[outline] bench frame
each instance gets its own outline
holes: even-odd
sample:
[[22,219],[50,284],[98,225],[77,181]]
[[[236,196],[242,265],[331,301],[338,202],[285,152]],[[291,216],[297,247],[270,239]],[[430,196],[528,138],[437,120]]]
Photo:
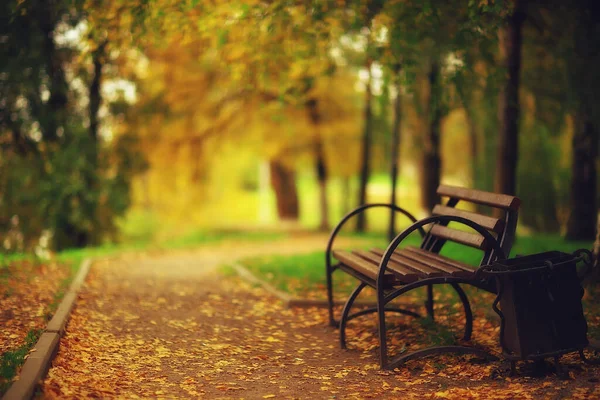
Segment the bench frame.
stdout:
[[[476,354],[491,359],[495,358],[479,348],[467,346],[437,346],[423,349],[393,357],[388,354],[385,314],[391,312],[399,313],[417,318],[423,317],[414,311],[391,306],[388,304],[403,294],[417,288],[427,287],[426,311],[429,318],[434,319],[433,296],[433,284],[449,284],[456,292],[463,306],[466,319],[463,340],[471,340],[473,317],[467,296],[459,284],[469,284],[496,294],[495,282],[476,273],[473,277],[468,278],[449,276],[422,278],[410,283],[402,282],[390,283],[387,265],[402,241],[412,233],[418,231],[423,238],[421,249],[436,256],[447,240],[431,235],[431,228],[427,233],[423,227],[446,227],[450,222],[459,223],[478,233],[486,241],[488,246],[484,251],[480,266],[504,259],[509,255],[514,239],[520,201],[514,197],[443,185],[438,188],[438,194],[449,197],[448,202],[439,209],[455,215],[437,215],[419,220],[403,208],[390,204],[379,203],[362,205],[346,215],[333,230],[329,239],[326,252],[326,266],[327,288],[330,325],[340,328],[340,347],[346,348],[345,326],[349,320],[371,313],[377,313],[380,350],[380,365],[382,369],[392,369],[411,359],[448,352]],[[348,265],[341,263],[333,263],[333,246],[335,239],[342,228],[352,217],[368,209],[376,207],[386,207],[407,217],[413,223],[391,240],[380,260],[376,279],[367,276]],[[487,229],[460,213],[452,211],[460,200],[504,209],[503,225],[496,239]],[[334,318],[333,280],[332,275],[339,268],[357,279],[359,283],[347,300],[342,311],[339,321]],[[374,288],[377,294],[377,307],[370,307],[351,314],[350,311],[356,299],[366,286]]]

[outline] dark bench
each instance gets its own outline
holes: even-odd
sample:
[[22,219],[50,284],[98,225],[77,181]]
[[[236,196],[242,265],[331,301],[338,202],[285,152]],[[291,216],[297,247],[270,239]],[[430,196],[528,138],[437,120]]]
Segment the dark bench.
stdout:
[[[466,320],[463,340],[470,340],[473,319],[468,298],[459,284],[470,284],[495,294],[496,288],[494,280],[482,278],[477,272],[479,267],[504,259],[509,255],[514,239],[520,201],[517,197],[452,186],[441,185],[436,192],[441,196],[448,199],[445,204],[436,205],[432,211],[432,216],[418,221],[407,211],[397,206],[388,204],[369,204],[361,206],[346,215],[333,230],[328,243],[326,253],[326,273],[330,324],[340,328],[340,343],[342,348],[346,347],[345,327],[348,320],[370,313],[377,313],[380,350],[380,366],[384,369],[393,369],[410,359],[443,352],[472,353],[488,357],[487,353],[474,347],[464,346],[438,346],[407,353],[394,357],[388,356],[385,313],[394,312],[416,317],[422,316],[413,311],[392,306],[390,302],[407,292],[420,287],[427,287],[426,311],[429,318],[434,319],[433,284],[450,284],[456,292],[463,304]],[[335,240],[342,227],[355,215],[374,207],[386,207],[404,215],[412,221],[412,225],[393,238],[386,249],[358,250],[349,251],[333,250]],[[356,278],[358,285],[347,300],[339,319],[334,317],[333,275],[334,271],[342,271]],[[442,248],[448,241],[480,250],[483,254],[479,265],[474,266],[439,255]],[[377,292],[377,306],[350,313],[355,300],[365,287],[373,287]],[[486,206],[491,210],[498,210],[499,217],[485,215],[456,208],[458,202]],[[398,247],[414,231],[421,233],[422,241],[419,247]],[[469,230],[456,230],[453,225],[461,225]]]

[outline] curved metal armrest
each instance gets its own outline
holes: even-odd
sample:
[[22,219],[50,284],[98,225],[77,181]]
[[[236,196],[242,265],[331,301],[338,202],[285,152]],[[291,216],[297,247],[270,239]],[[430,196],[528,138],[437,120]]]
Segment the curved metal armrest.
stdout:
[[377,280],[377,285],[382,286],[385,271],[385,267],[388,263],[393,253],[403,240],[416,230],[423,231],[422,227],[431,224],[442,222],[456,222],[468,226],[483,236],[492,246],[497,255],[497,259],[505,259],[506,257],[502,248],[496,239],[492,236],[490,232],[480,225],[468,219],[462,217],[445,215],[439,215],[422,219],[414,223],[399,234],[393,239],[387,248],[380,262]]
[[586,249],[579,249],[573,252],[573,256],[578,260],[576,261],[582,261],[585,267],[582,273],[578,276],[581,281],[587,277],[593,270],[594,268],[598,268],[597,262],[598,261],[592,252]]
[[[358,207],[346,214],[340,221],[333,230],[329,238],[326,250],[326,259],[327,267],[330,268],[332,264],[331,261],[331,255],[333,244],[335,238],[347,221],[351,219],[354,216],[370,208],[381,207],[389,208],[404,215],[408,218],[414,223],[418,221],[411,213],[404,209],[400,207],[393,204],[387,203],[372,203],[370,204],[365,204]],[[420,233],[424,238],[425,234],[423,229],[419,229]]]

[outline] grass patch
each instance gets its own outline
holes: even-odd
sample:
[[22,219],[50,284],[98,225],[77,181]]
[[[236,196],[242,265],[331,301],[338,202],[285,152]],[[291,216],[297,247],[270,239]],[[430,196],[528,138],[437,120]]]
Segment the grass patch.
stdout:
[[209,231],[199,230],[183,236],[167,240],[158,244],[158,248],[169,249],[176,249],[189,248],[202,245],[212,244],[223,241],[229,240],[252,241],[267,241],[280,239],[286,237],[285,233],[273,232],[249,231]]
[[[314,252],[305,254],[288,256],[261,256],[245,260],[241,263],[257,276],[271,284],[278,289],[288,292],[299,291],[306,293],[324,288],[325,267],[324,252]],[[296,286],[301,281],[306,285]]]
[[[261,256],[242,260],[242,264],[258,277],[268,282],[275,287],[296,296],[321,292],[317,297],[325,298],[325,256],[323,251],[305,254],[281,256]],[[537,235],[535,236],[521,236],[515,242],[511,256],[522,255],[554,250],[570,253],[579,248],[591,248],[591,242],[567,242],[558,236],[548,235]],[[482,256],[482,252],[449,241],[440,254],[473,265],[479,265]],[[342,236],[364,239],[357,247],[368,249],[372,247],[386,247],[388,242],[382,234],[369,233],[360,235],[348,233]],[[346,295],[355,285],[355,279],[343,273],[335,273],[334,278],[334,289],[341,287],[340,292]],[[419,235],[411,235],[403,245],[418,245],[420,241]]]
[[456,337],[454,332],[446,326],[442,324],[436,322],[430,318],[417,318],[416,321],[424,331],[425,335],[424,341],[431,344],[435,346],[445,346],[456,345],[457,343]]
[[30,330],[27,334],[25,341],[23,345],[14,350],[5,352],[0,358],[0,395],[4,394],[10,386],[19,368],[23,365],[26,356],[33,347],[41,335],[43,330]]

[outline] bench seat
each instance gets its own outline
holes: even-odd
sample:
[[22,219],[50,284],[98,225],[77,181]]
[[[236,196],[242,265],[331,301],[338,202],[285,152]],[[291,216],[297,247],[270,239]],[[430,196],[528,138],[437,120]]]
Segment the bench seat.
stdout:
[[[420,279],[439,277],[452,277],[469,278],[473,277],[476,271],[473,266],[436,254],[415,247],[409,246],[395,251],[388,266],[389,272],[386,272],[384,280],[387,286],[392,286],[414,282]],[[373,287],[379,271],[379,264],[384,253],[384,249],[375,248],[368,251],[360,250],[347,251],[337,250],[333,251],[333,255],[340,263],[340,268],[349,273],[355,271],[363,275]]]

